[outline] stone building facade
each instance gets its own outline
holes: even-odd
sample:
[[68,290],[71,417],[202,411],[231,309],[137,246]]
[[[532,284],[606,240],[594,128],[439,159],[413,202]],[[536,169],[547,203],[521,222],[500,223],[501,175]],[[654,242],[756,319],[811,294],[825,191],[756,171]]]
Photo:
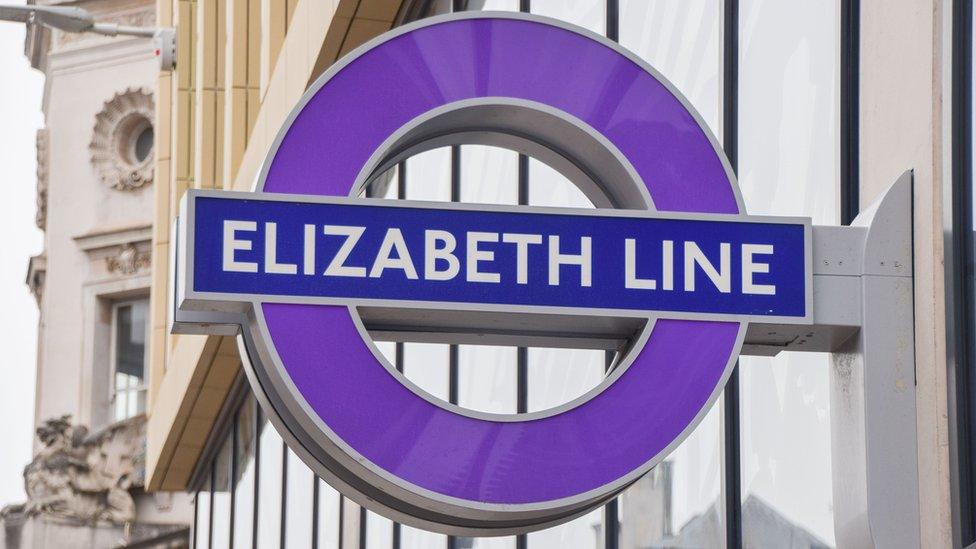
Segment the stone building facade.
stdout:
[[[154,99],[158,64],[151,39],[65,33],[29,24],[24,53],[45,78],[42,106],[46,125],[37,133],[37,224],[44,232],[44,250],[29,261],[27,280],[40,310],[34,423],[37,431],[33,461],[24,471],[28,500],[23,506],[11,506],[4,513],[6,547],[112,547],[161,535],[160,546],[182,546],[189,515],[188,497],[178,494],[148,494],[144,489],[144,476],[148,311],[154,170]],[[88,10],[97,21],[144,27],[155,26],[155,3],[151,0],[88,0],[71,4]],[[45,4],[62,4],[57,0],[36,0]]]

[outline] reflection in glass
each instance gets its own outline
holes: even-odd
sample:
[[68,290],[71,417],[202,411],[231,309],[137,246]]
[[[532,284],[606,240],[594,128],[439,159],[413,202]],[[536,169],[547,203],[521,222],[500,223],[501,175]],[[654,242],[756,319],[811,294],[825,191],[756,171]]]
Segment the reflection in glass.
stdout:
[[232,448],[232,437],[227,437],[224,442],[214,461],[213,467],[212,514],[212,531],[211,548],[216,549],[228,549],[230,542],[230,506],[231,500],[230,485]]
[[722,44],[720,30],[723,5],[722,0],[657,0],[650,2],[643,0],[620,0],[620,44],[638,55],[666,77],[691,103],[714,133],[718,135],[722,103],[721,84]]
[[621,547],[627,549],[648,547],[725,547],[724,501],[722,497],[722,465],[723,461],[722,440],[723,412],[721,397],[695,429],[668,457],[665,461],[625,491],[620,498],[620,527]]
[[255,436],[255,410],[256,404],[253,396],[249,395],[238,412],[237,425],[236,468],[237,476],[234,487],[234,521],[233,528],[235,549],[248,549],[252,547],[255,478],[255,463],[254,456],[256,443]]
[[258,514],[259,518],[257,541],[257,547],[278,547],[280,543],[281,527],[283,444],[281,437],[270,423],[265,421],[259,436],[260,458]]
[[289,449],[287,453],[286,504],[285,544],[286,548],[303,549],[311,547],[312,537],[314,475],[301,459]]
[[[816,224],[835,224],[839,221],[838,78],[839,13],[837,3],[812,4],[795,0],[743,0],[741,5],[739,181],[751,214],[811,216]],[[774,358],[742,357],[740,371],[741,393],[741,460],[743,535],[746,544],[783,545],[788,537],[794,545],[833,545],[833,531],[829,413],[829,360],[827,354],[783,353]]]

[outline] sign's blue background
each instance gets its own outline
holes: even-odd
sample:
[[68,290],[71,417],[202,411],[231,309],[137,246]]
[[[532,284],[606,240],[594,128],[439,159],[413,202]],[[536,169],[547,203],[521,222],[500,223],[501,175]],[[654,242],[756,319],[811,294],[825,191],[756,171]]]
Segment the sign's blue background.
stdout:
[[[660,219],[482,211],[347,204],[325,204],[208,197],[195,198],[194,290],[200,292],[450,302],[797,317],[805,316],[804,226],[799,224]],[[368,227],[345,265],[366,267],[368,273],[388,227],[400,227],[420,279],[410,281],[400,269],[386,269],[380,278],[337,277],[321,275],[346,237],[322,235],[324,224]],[[468,282],[465,276],[466,235],[470,231],[541,234],[544,244],[528,246],[528,284],[516,283],[516,245],[505,243],[480,243],[480,249],[494,251],[494,261],[479,263],[480,271],[501,273],[501,283]],[[719,265],[719,242],[731,242],[732,293],[720,293],[702,271],[696,268],[696,291],[684,292],[683,241],[695,241],[717,269]],[[445,230],[455,235],[461,271],[450,281],[424,281],[424,230]],[[592,287],[581,287],[579,266],[563,265],[558,286],[548,285],[548,235],[559,235],[562,254],[578,253],[582,235],[592,237]],[[223,223],[225,219],[257,221],[258,231],[238,231],[235,238],[253,241],[251,251],[237,250],[235,260],[259,263],[258,274],[222,271]],[[769,274],[755,273],[754,284],[775,284],[776,296],[741,294],[741,247],[743,243],[774,245],[774,255],[754,255],[753,261],[770,264]],[[264,274],[264,222],[277,222],[278,262],[298,264],[298,274]],[[637,239],[637,277],[657,279],[657,290],[625,289],[624,239]],[[316,275],[302,275],[304,224],[316,224]],[[674,291],[661,290],[661,241],[674,240]],[[446,269],[446,263],[438,261],[438,269]]]

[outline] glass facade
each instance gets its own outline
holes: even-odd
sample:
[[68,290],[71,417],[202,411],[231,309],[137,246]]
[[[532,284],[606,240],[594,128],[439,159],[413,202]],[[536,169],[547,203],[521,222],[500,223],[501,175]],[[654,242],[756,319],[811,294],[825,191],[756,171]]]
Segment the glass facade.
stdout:
[[130,418],[145,412],[146,400],[146,374],[149,301],[146,299],[134,301],[117,303],[113,306],[112,331],[113,410],[115,420],[119,421]]
[[[445,536],[401,525],[359,508],[313,474],[263,418],[253,398],[244,399],[227,434],[229,449],[211,456],[210,475],[197,486],[194,538],[198,547],[325,547],[398,548],[514,548],[775,547],[831,547],[834,543],[831,495],[826,357],[818,355],[783,355],[776,358],[742,358],[735,398],[721,398],[696,429],[668,458],[609,505],[560,526],[527,535],[485,539]],[[751,214],[811,215],[816,223],[836,224],[840,219],[840,4],[773,0],[475,0],[453,4],[466,9],[522,10],[567,21],[616,40],[655,67],[687,97],[716,135],[734,139],[739,153],[731,155]],[[405,342],[376,342],[382,353],[408,380],[431,395],[469,409],[492,412],[521,413],[548,409],[573,399],[599,384],[618,356],[604,349],[572,349]],[[593,208],[593,204],[574,184],[542,162],[496,147],[463,143],[416,154],[377,179],[364,194],[381,198]],[[433,11],[449,11],[450,2],[437,2]]]

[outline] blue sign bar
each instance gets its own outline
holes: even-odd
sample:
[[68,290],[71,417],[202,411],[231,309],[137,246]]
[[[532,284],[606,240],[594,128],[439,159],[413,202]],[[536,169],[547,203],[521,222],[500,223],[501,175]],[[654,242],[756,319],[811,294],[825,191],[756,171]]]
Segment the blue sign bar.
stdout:
[[282,297],[370,304],[376,301],[484,305],[496,310],[509,306],[545,307],[645,313],[795,318],[801,320],[809,316],[808,221],[729,216],[677,217],[634,211],[578,210],[484,207],[355,199],[317,199],[282,195],[197,192],[190,197],[191,297],[206,298],[207,294],[273,301]]

